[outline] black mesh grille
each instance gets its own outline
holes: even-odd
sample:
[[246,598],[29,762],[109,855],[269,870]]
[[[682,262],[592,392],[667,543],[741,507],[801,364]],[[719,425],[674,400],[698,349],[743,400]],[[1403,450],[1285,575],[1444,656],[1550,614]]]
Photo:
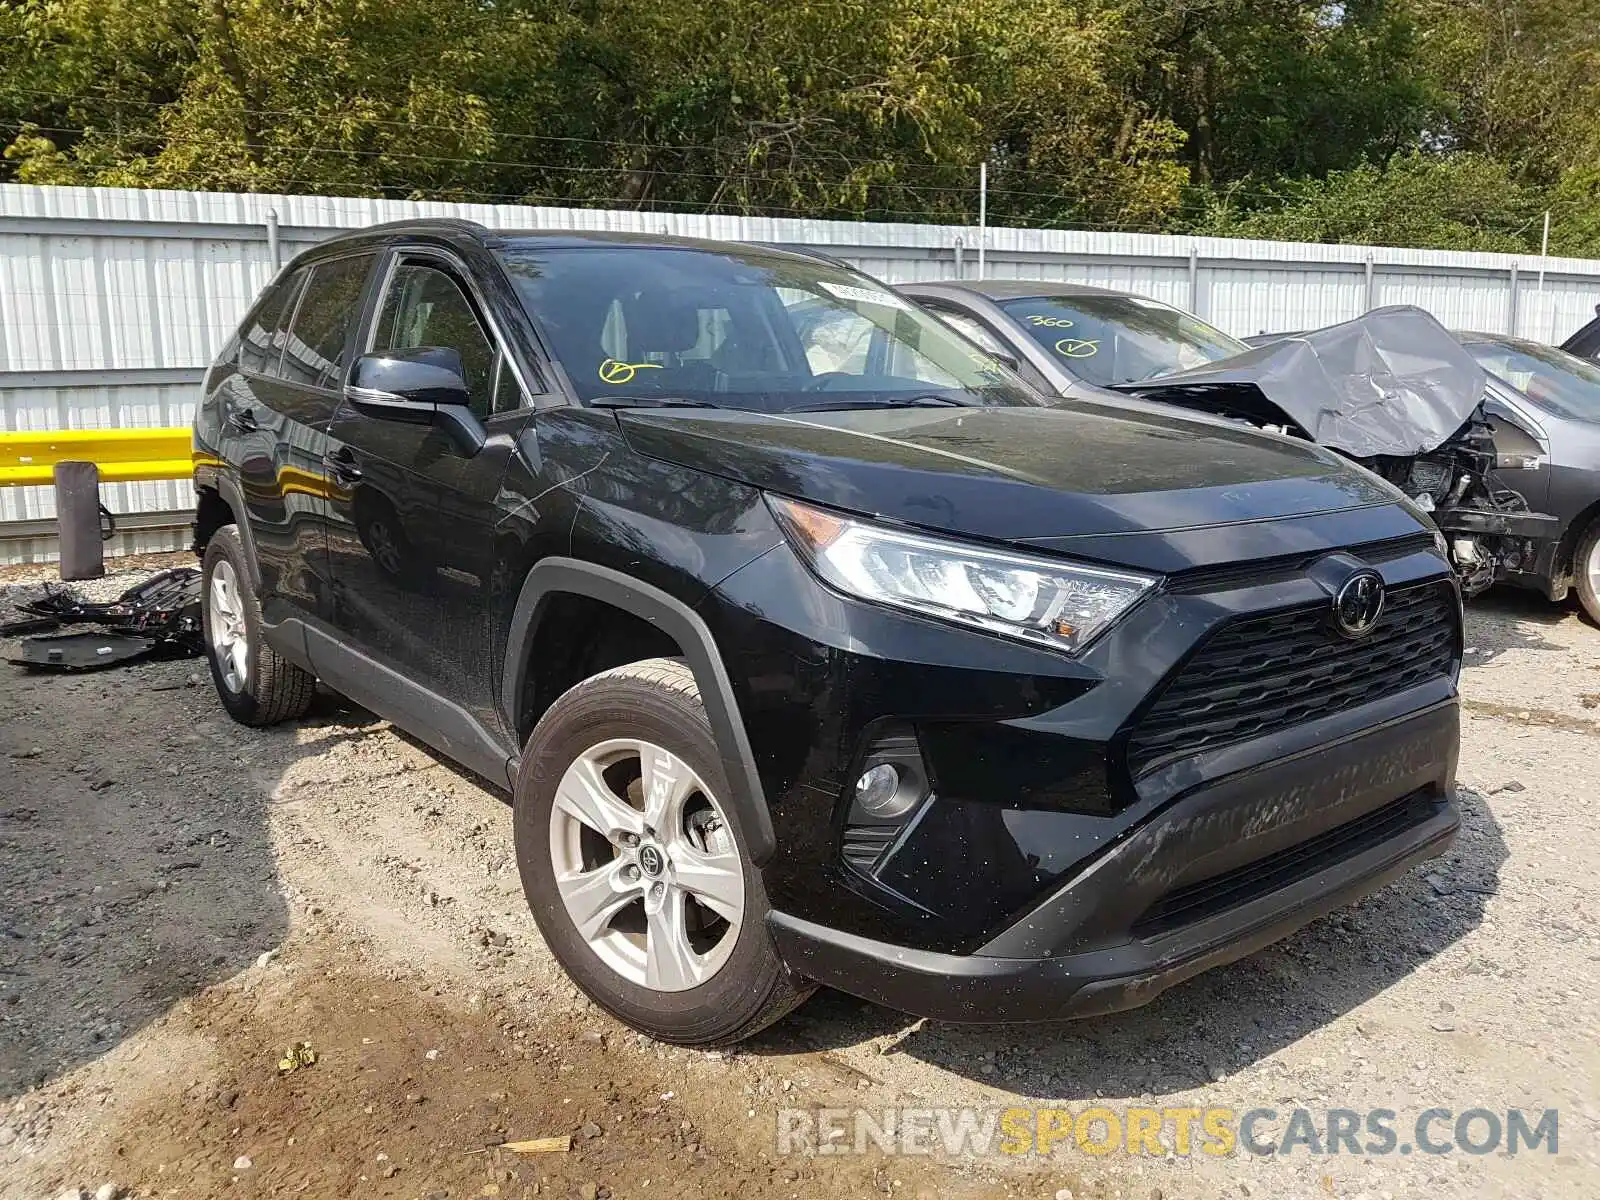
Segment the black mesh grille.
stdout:
[[1361,641],[1342,638],[1330,627],[1327,603],[1234,621],[1213,634],[1166,687],[1133,730],[1128,747],[1130,767],[1136,774],[1158,761],[1238,742],[1352,708],[1451,672],[1456,644],[1456,603],[1446,585],[1426,584],[1390,591],[1378,627]]

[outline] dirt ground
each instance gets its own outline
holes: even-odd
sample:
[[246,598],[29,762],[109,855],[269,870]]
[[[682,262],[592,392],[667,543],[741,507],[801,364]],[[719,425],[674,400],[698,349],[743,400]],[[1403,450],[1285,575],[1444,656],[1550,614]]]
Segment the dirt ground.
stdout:
[[[0,663],[0,1197],[39,1200],[103,1188],[134,1196],[608,1197],[1274,1197],[1592,1197],[1600,1193],[1600,904],[1593,885],[1600,868],[1600,632],[1569,611],[1517,594],[1483,598],[1469,614],[1462,777],[1465,830],[1454,851],[1376,895],[1241,963],[1205,974],[1131,1014],[1029,1027],[967,1027],[920,1022],[829,992],[733,1054],[662,1048],[623,1029],[582,999],[553,963],[524,907],[511,855],[508,799],[364,712],[325,695],[305,721],[269,731],[248,731],[226,719],[198,660],[152,663],[86,676],[34,675]],[[1002,1109],[1011,1106],[1392,1109],[1408,1119],[1425,1108],[1559,1110],[1558,1152],[1386,1156],[1090,1155],[1068,1141],[1051,1156],[778,1155],[778,1110],[856,1106]],[[568,1152],[520,1153],[502,1143],[571,1134]],[[283,1074],[279,1059],[305,1041],[316,1061]],[[0,579],[16,596],[46,575],[36,567]],[[123,574],[93,586],[110,595],[140,576]]]

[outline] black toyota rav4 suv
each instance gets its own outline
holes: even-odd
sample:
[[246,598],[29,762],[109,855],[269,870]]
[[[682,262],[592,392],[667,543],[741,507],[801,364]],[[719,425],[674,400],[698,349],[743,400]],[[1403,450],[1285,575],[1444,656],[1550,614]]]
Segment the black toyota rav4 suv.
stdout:
[[804,252],[637,235],[493,232],[464,223],[426,221],[342,235],[301,255],[267,288],[209,372],[193,435],[207,647],[220,702],[239,721],[260,726],[302,714],[317,678],[513,793],[515,850],[527,898],[550,948],[587,994],[629,1024],[666,1040],[705,1045],[749,1036],[822,984],[938,1019],[1007,1021],[1100,1013],[1143,1003],[1176,981],[1254,950],[1441,851],[1454,836],[1461,621],[1453,577],[1428,520],[1387,484],[1315,446],[1136,402],[1046,401],[956,333],[869,277]]

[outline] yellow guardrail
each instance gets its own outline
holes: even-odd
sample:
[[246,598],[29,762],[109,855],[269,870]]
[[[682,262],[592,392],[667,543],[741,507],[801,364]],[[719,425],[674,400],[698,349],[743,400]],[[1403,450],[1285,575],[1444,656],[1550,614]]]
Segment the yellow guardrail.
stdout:
[[102,482],[126,482],[186,478],[192,474],[191,431],[184,427],[136,429],[125,428],[60,431],[0,431],[0,486],[50,485],[56,462],[85,461],[97,464]]

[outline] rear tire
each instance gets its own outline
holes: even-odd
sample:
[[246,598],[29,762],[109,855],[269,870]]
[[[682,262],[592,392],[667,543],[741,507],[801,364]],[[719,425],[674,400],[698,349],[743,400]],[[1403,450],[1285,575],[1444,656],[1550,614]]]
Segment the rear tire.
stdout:
[[701,1047],[738,1042],[782,1017],[808,997],[814,986],[795,979],[777,955],[766,926],[769,903],[728,799],[731,793],[693,675],[681,660],[651,659],[603,672],[569,689],[547,710],[525,746],[515,786],[514,828],[517,859],[526,897],[548,945],[567,973],[588,996],[621,1021],[662,1041]]
[[259,602],[249,581],[248,560],[235,525],[223,525],[210,536],[202,561],[202,624],[207,662],[222,705],[233,719],[248,726],[268,726],[303,716],[314,698],[315,677],[275,653],[265,642]]
[[1581,606],[1592,623],[1600,624],[1600,519],[1595,519],[1584,531],[1579,539],[1574,557],[1574,583]]

